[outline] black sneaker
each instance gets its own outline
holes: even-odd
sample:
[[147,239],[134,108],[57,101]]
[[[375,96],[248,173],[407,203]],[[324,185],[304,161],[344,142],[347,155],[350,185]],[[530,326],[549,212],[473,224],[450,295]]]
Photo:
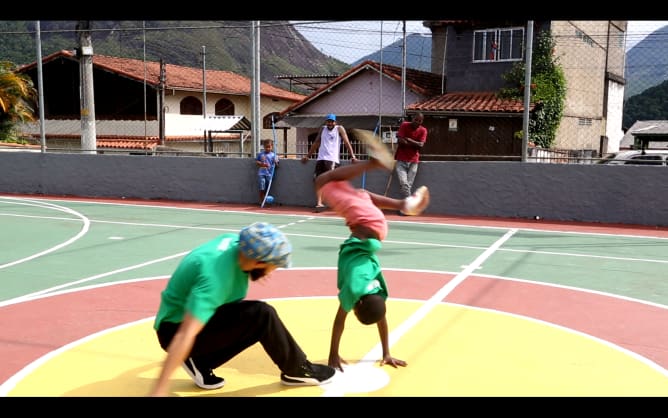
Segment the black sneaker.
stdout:
[[288,374],[289,373],[281,373],[281,383],[290,386],[321,385],[329,383],[333,378],[336,372],[334,368],[326,365],[314,364],[307,361],[301,366],[297,372]]
[[183,364],[184,369],[198,387],[209,390],[216,389],[223,387],[225,383],[225,379],[215,375],[211,369],[201,369],[196,366],[193,359],[189,356]]

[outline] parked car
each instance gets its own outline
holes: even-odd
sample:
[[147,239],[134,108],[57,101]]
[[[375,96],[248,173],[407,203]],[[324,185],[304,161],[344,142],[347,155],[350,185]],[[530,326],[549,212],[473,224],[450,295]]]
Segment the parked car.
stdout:
[[626,151],[621,151],[610,154],[606,156],[597,163],[601,164],[624,165],[628,164],[635,165],[660,165],[664,166],[668,165],[668,150],[628,150]]

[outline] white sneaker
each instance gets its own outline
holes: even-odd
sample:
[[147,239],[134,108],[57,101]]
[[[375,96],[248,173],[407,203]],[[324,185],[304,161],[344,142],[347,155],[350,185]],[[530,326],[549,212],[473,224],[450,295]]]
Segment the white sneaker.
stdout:
[[421,214],[428,205],[430,200],[430,196],[428,188],[425,186],[421,186],[414,192],[412,196],[404,199],[404,208],[400,212],[405,215],[412,216]]
[[391,152],[380,140],[380,138],[375,135],[371,131],[359,129],[351,129],[359,140],[366,145],[367,153],[369,157],[378,161],[386,168],[391,171],[394,167],[396,162]]

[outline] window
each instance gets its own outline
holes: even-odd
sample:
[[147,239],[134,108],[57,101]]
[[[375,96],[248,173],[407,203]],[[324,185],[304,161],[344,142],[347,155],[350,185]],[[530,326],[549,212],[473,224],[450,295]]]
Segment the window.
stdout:
[[276,122],[277,124],[278,120],[278,116],[279,112],[273,112],[271,113],[266,115],[263,119],[263,128],[266,129],[273,129]]
[[273,112],[266,115],[262,120],[262,127],[265,129],[273,129],[275,124],[278,123],[278,113],[280,112]]
[[663,165],[663,157],[660,155],[640,155],[632,157],[630,161],[627,161],[623,164],[642,165]]
[[522,59],[524,46],[524,28],[518,26],[517,28],[499,29],[490,29],[474,31],[473,56],[473,62],[517,61]]
[[185,115],[202,115],[202,102],[197,98],[192,96],[188,96],[183,99],[180,103],[180,114]]
[[234,115],[235,110],[234,103],[227,99],[224,98],[217,101],[215,105],[215,115]]
[[585,43],[588,45],[593,47],[595,44],[594,40],[589,36],[580,30],[575,29],[575,34],[576,38],[580,39]]

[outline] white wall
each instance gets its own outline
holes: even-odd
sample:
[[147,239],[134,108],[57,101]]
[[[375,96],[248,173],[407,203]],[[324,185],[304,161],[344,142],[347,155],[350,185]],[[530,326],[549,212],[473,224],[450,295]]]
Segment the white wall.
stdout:
[[608,137],[607,148],[602,150],[603,153],[619,152],[621,140],[625,136],[622,128],[624,89],[624,85],[617,83],[613,81],[609,81],[608,86],[608,102],[607,107],[608,113],[605,127],[606,131],[605,135]]

